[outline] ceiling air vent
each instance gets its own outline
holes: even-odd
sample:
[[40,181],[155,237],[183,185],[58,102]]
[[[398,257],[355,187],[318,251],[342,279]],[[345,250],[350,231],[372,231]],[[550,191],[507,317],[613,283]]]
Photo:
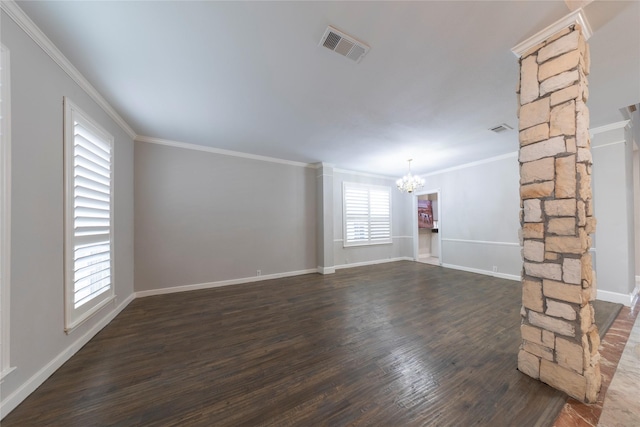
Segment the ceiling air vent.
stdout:
[[369,46],[342,32],[330,26],[328,26],[321,39],[319,44],[356,62],[359,62],[364,55],[368,52]]
[[492,131],[496,133],[500,133],[506,131],[514,129],[508,125],[504,123],[489,129]]

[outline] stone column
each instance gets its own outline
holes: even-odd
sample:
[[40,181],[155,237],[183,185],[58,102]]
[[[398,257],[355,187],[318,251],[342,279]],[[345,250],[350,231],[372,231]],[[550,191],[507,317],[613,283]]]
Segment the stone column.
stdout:
[[600,388],[601,380],[599,364],[599,338],[591,302],[595,297],[595,282],[589,250],[595,226],[591,188],[591,163],[588,110],[585,103],[588,97],[589,50],[579,25],[575,24],[550,37],[521,56],[518,93],[519,103],[520,180],[522,240],[524,265],[522,277],[523,297],[521,334],[522,342],[518,357],[518,370],[556,388],[583,402],[595,402]]

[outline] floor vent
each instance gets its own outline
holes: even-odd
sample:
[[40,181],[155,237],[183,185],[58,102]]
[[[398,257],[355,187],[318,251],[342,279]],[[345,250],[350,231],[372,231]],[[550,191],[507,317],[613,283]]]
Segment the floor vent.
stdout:
[[356,62],[360,62],[362,58],[369,51],[369,46],[342,32],[330,26],[328,26],[321,39],[319,45],[329,49]]
[[514,129],[510,126],[504,123],[489,129],[492,131],[496,133],[500,133],[506,131]]

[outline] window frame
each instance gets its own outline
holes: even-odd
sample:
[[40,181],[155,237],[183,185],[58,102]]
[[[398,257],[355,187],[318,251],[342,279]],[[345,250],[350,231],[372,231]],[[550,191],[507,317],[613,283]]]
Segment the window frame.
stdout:
[[10,65],[10,50],[0,43],[0,143],[1,147],[0,156],[0,186],[1,190],[0,203],[0,321],[0,382],[11,372],[16,369],[10,364],[10,300],[11,274],[10,270],[11,262],[11,138]]
[[[114,137],[76,105],[68,98],[64,96],[64,234],[65,238],[64,245],[64,272],[65,332],[69,333],[78,326],[94,315],[107,304],[115,299],[114,268],[114,159],[115,150]],[[110,150],[109,168],[109,233],[109,285],[107,290],[97,295],[76,308],[74,300],[75,289],[74,276],[74,256],[75,246],[78,239],[74,234],[74,201],[75,167],[74,162],[75,126],[76,122],[100,139],[103,143],[108,145]]]
[[[392,196],[391,187],[378,185],[349,182],[343,181],[343,193],[342,197],[343,205],[343,247],[353,247],[393,244],[392,223]],[[349,216],[347,212],[348,206],[347,194],[349,189],[362,190],[367,190],[367,238],[360,240],[349,240],[348,235]],[[383,192],[387,194],[388,198],[388,217],[389,231],[388,236],[383,239],[373,239],[371,235],[372,215],[372,211],[371,206],[372,202],[371,197],[372,192]],[[362,221],[365,216],[361,216]]]

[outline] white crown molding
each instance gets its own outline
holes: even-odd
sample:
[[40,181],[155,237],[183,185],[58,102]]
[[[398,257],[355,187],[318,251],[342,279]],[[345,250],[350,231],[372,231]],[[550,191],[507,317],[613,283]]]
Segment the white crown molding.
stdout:
[[62,53],[54,44],[37,26],[13,0],[2,0],[0,3],[0,8],[28,35],[41,47],[43,51],[51,57],[61,68],[65,72],[132,138],[136,138],[136,133],[128,124],[89,82]]
[[324,162],[319,162],[313,164],[315,168],[319,169],[322,168],[335,168],[335,164]]
[[518,152],[511,152],[505,154],[493,157],[459,165],[420,175],[419,176],[424,178],[430,176],[437,175],[454,171],[468,168],[473,167],[487,163],[490,163],[506,159],[513,157],[518,158]]
[[337,173],[345,174],[375,178],[394,181],[395,182],[397,178],[389,176],[369,173],[349,170],[344,169],[334,168],[334,172]]
[[630,122],[630,120],[625,120],[617,122],[616,122],[601,126],[593,128],[590,129],[590,132],[591,136],[618,129],[622,129],[626,127]]
[[519,58],[527,51],[533,47],[544,41],[561,30],[575,24],[579,24],[581,26],[583,35],[587,41],[593,33],[583,9],[579,8],[530,37],[520,43],[512,48],[511,51]]
[[194,144],[143,136],[137,136],[134,141],[162,145],[177,148],[206,152],[216,154],[249,159],[268,162],[315,169],[317,168],[316,164],[307,163],[292,161],[270,157],[222,149]]

